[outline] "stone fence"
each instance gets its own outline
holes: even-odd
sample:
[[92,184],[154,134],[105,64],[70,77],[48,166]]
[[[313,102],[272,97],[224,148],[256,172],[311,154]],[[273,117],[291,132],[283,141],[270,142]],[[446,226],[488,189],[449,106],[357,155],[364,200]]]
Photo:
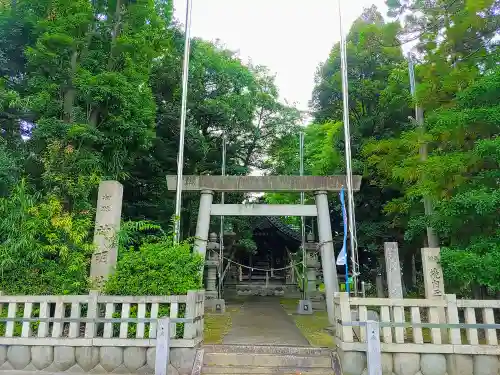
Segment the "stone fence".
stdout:
[[204,306],[204,291],[189,291],[187,295],[173,296],[110,296],[92,292],[88,295],[46,296],[0,296],[0,373],[14,370],[56,372],[77,372],[135,374],[153,374],[155,368],[157,324],[160,318],[169,317],[172,321],[168,330],[170,333],[169,374],[190,374],[196,352],[196,347],[203,341]]
[[[336,341],[345,375],[359,375],[363,373],[372,373],[367,368],[366,354],[369,340],[377,339],[381,354],[381,374],[412,375],[498,375],[500,347],[498,345],[498,335],[500,324],[495,324],[495,314],[500,308],[500,300],[457,300],[455,295],[445,295],[438,299],[350,298],[347,293],[335,293]],[[378,321],[375,325],[378,335],[360,322]]]

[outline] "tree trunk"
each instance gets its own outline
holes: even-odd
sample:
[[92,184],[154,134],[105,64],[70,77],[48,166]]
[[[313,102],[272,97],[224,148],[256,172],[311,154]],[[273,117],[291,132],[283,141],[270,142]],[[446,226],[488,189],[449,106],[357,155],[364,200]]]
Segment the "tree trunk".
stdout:
[[416,257],[414,253],[412,256],[412,288],[416,288],[417,286],[417,276],[416,261]]
[[[121,8],[122,2],[121,0],[117,0],[116,5],[114,17],[115,22],[113,28],[111,39],[110,53],[107,66],[107,71],[112,71],[114,67],[114,52],[116,41],[118,37],[120,29],[121,17]],[[97,124],[101,110],[100,106],[96,106],[92,109],[89,121],[89,123],[95,127],[97,126]]]
[[257,133],[255,134],[251,144],[247,152],[247,154],[244,161],[244,167],[248,167],[251,157],[252,157],[256,147],[258,139],[260,135],[264,112],[264,108],[261,108],[261,110],[259,114],[259,118],[256,131]]
[[477,284],[474,284],[472,287],[473,298],[477,300],[478,300],[482,299],[481,286]]
[[[413,254],[408,251],[404,251],[403,253],[402,262],[402,276],[404,289],[411,289],[412,287],[413,272],[412,265]],[[405,294],[408,291],[406,290]]]
[[116,41],[119,35],[121,19],[121,0],[117,0],[116,5],[114,18],[115,22],[113,27],[110,51],[110,55],[108,61],[108,70],[112,71],[113,67],[114,49],[115,49]]
[[96,108],[92,109],[91,112],[89,120],[89,124],[95,127],[97,127],[97,124],[99,116],[99,110],[97,106]]
[[70,123],[74,121],[73,115],[73,111],[74,103],[76,95],[76,91],[73,85],[74,75],[76,74],[78,53],[76,47],[71,57],[71,68],[70,79],[68,85],[68,89],[64,95],[63,108],[63,118],[65,122]]

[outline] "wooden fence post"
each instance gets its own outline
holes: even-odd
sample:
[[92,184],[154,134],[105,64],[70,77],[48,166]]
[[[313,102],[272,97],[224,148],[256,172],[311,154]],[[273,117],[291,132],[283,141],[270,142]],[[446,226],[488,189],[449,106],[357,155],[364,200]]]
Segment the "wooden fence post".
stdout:
[[169,360],[170,340],[170,318],[164,318],[158,319],[157,331],[156,340],[156,348],[155,371],[155,375],[167,375],[168,369]]
[[382,375],[381,355],[380,332],[379,326],[379,322],[375,321],[366,321],[367,343],[367,359],[368,375]]

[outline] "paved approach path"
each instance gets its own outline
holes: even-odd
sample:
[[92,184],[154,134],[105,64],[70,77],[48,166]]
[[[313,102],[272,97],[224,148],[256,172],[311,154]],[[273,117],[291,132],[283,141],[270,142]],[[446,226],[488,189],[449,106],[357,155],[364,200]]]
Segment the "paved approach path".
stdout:
[[244,302],[239,312],[232,319],[232,326],[229,332],[223,339],[223,344],[271,345],[298,346],[309,346],[309,343],[296,326],[293,320],[284,310],[280,305],[279,298],[274,297],[255,297]]

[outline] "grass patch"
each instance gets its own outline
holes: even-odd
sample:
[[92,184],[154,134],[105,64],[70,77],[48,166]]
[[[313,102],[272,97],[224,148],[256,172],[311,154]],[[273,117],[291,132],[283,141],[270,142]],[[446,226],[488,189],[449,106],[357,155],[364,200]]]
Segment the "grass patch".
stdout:
[[226,310],[224,314],[218,314],[207,312],[205,313],[204,324],[204,342],[207,344],[221,344],[224,337],[229,331],[232,325],[232,317],[240,311],[240,307],[230,306],[226,306]]
[[282,299],[280,302],[285,311],[292,317],[297,327],[308,341],[312,347],[323,347],[334,348],[334,339],[330,333],[326,330],[330,325],[328,319],[328,315],[326,311],[316,311],[311,315],[299,315],[295,313],[298,305],[298,300],[290,299]]

